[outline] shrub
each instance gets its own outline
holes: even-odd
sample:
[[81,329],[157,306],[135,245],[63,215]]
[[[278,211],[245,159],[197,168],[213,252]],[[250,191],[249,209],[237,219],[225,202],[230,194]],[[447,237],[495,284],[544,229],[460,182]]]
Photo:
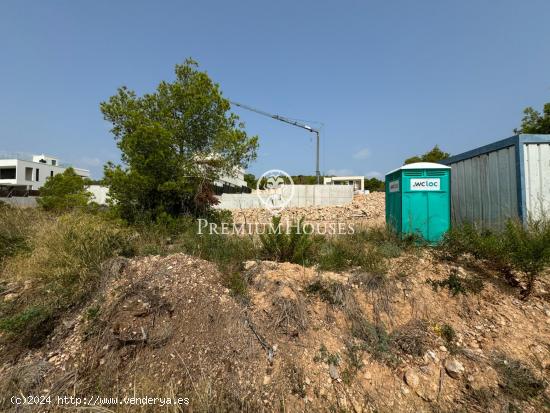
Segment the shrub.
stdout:
[[351,243],[341,236],[343,238],[336,238],[321,245],[318,259],[319,269],[332,271],[345,269],[358,264],[359,258],[362,253],[362,246],[355,243]]
[[499,375],[501,380],[501,385],[504,392],[517,399],[523,400],[527,400],[542,394],[548,384],[545,381],[536,377],[529,367],[523,365],[520,361],[507,358],[501,355],[496,357],[493,364]]
[[452,271],[446,279],[440,280],[427,279],[426,282],[431,285],[434,291],[438,291],[439,288],[443,288],[447,287],[449,290],[452,296],[458,295],[459,293],[466,294],[467,291],[456,271]]
[[228,274],[224,277],[226,287],[229,289],[234,296],[247,299],[248,289],[248,285],[245,279],[240,273],[236,272],[232,272]]
[[526,287],[522,295],[527,298],[531,292],[536,279],[550,263],[550,222],[548,219],[530,220],[526,226],[519,221],[509,220],[502,231],[480,230],[470,224],[455,228],[448,232],[441,247],[442,252],[450,257],[456,257],[461,254],[468,253],[479,259],[483,259],[492,266],[499,270],[506,280],[510,281],[513,277],[511,273],[514,269],[524,274]]
[[455,331],[453,327],[446,323],[441,324],[436,324],[433,329],[435,333],[443,339],[445,343],[447,349],[449,350],[450,354],[456,354],[459,350],[459,348],[455,341],[457,336]]
[[315,294],[319,296],[322,300],[332,305],[337,306],[343,306],[345,302],[346,296],[346,290],[344,285],[338,282],[334,281],[325,280],[317,279],[312,283],[307,286],[305,291],[309,294]]
[[504,237],[506,249],[506,256],[513,268],[524,273],[526,277],[526,288],[523,294],[525,298],[531,293],[535,280],[550,263],[550,220],[541,220],[535,221],[531,220],[527,226],[523,226],[520,222],[509,221],[506,226],[504,233]]
[[387,332],[384,325],[380,322],[376,323],[372,323],[363,316],[361,317],[352,318],[351,330],[352,336],[361,340],[364,342],[364,349],[368,351],[373,357],[380,360],[389,361],[393,361],[393,356],[391,353],[391,341],[390,336]]
[[38,200],[38,204],[46,210],[57,211],[64,211],[76,208],[85,208],[90,200],[92,194],[86,190],[85,185],[88,183],[83,178],[76,174],[73,168],[67,168],[63,173],[47,178],[46,182],[43,186],[40,191],[41,196]]
[[442,280],[437,280],[429,279],[425,281],[431,285],[435,292],[440,288],[448,288],[451,295],[455,296],[459,294],[466,294],[471,293],[478,294],[483,290],[484,286],[483,281],[477,277],[471,277],[465,278],[458,276],[456,269],[450,273],[448,277]]
[[402,326],[392,334],[392,342],[402,351],[407,354],[414,356],[422,356],[427,351],[429,342],[428,329],[428,324],[423,320],[413,320]]
[[11,316],[0,318],[0,331],[6,332],[10,337],[16,337],[25,347],[38,347],[48,335],[52,332],[55,325],[55,318],[51,309],[41,305],[27,307],[22,311]]
[[450,326],[450,325],[446,323],[442,325],[441,330],[441,336],[446,342],[447,343],[451,343],[455,340],[456,336],[456,333],[452,326]]
[[312,235],[304,232],[303,217],[295,225],[290,225],[287,232],[281,222],[281,217],[276,216],[272,218],[271,229],[264,234],[260,234],[261,248],[261,252],[264,258],[282,262],[291,262],[301,264],[306,264],[310,263],[312,258],[311,254],[313,239]]

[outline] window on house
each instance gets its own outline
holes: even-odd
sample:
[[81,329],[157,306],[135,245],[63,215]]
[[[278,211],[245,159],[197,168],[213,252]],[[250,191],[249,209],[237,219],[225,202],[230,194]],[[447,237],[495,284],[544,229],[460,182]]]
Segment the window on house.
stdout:
[[54,172],[52,171],[50,171],[50,177],[53,177],[54,176]]
[[28,181],[32,181],[32,176],[33,168],[29,167],[26,167],[25,170],[25,180]]
[[52,165],[55,166],[57,165],[57,161],[52,159],[51,162]]
[[37,168],[36,170],[35,179],[37,182],[40,180],[39,169]]
[[0,179],[16,179],[16,168],[14,167],[12,168],[4,168],[0,169]]

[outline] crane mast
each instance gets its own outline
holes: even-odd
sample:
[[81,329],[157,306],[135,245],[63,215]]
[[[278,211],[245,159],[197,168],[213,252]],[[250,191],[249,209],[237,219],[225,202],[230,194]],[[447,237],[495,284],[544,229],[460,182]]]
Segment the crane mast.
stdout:
[[282,122],[304,129],[316,134],[316,176],[317,184],[320,184],[320,177],[319,156],[320,152],[319,148],[320,144],[320,131],[304,123],[275,114],[272,114],[249,106],[241,103],[235,102],[230,100],[229,102],[234,105],[253,112],[263,115]]

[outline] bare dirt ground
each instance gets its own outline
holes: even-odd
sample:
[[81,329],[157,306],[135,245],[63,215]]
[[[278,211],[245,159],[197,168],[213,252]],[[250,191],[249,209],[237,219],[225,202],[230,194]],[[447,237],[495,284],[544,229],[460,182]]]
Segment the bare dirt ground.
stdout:
[[[247,297],[234,296],[221,284],[221,275],[213,264],[184,254],[112,260],[105,264],[103,288],[88,305],[65,318],[43,347],[30,351],[21,358],[3,361],[0,371],[2,395],[16,390],[22,394],[126,396],[178,395],[190,398],[190,404],[180,411],[241,411],[424,412],[497,412],[506,411],[539,412],[549,410],[550,391],[547,386],[535,399],[511,394],[508,378],[498,366],[508,366],[511,360],[519,360],[534,372],[536,380],[548,381],[550,370],[550,312],[548,283],[538,283],[530,301],[518,301],[516,293],[469,258],[459,264],[443,263],[427,249],[415,255],[406,254],[392,260],[388,278],[356,272],[335,273],[318,271],[295,264],[251,261],[244,264],[249,286]],[[436,291],[425,281],[445,279],[452,273],[464,279],[482,274],[484,282],[478,293],[451,295],[446,287]],[[87,411],[179,411],[175,408],[110,406]],[[68,411],[56,406],[16,408],[4,402],[3,411]],[[456,335],[450,340],[445,340],[445,326],[451,326]]]
[[[357,227],[383,226],[385,221],[385,194],[382,192],[374,192],[366,195],[355,195],[351,204],[342,206],[314,207],[289,208],[282,211],[281,216],[282,221],[298,221],[302,216],[307,223],[334,222],[354,223]],[[263,208],[253,208],[251,209],[233,210],[232,215],[235,223],[267,223],[271,221],[272,216],[269,211]]]

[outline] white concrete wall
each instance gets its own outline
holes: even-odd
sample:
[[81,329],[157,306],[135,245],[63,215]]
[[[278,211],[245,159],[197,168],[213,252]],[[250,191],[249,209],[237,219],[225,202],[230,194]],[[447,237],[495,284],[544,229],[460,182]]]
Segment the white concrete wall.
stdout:
[[10,197],[8,198],[0,197],[0,201],[8,204],[14,207],[25,208],[33,208],[38,206],[37,201],[37,197],[31,196],[27,197]]
[[[345,205],[351,203],[353,196],[353,186],[349,185],[294,185],[294,194],[286,207],[332,206],[333,205]],[[266,199],[268,195],[267,191],[260,191],[260,195],[255,191],[251,194],[222,194],[219,198],[221,203],[214,207],[220,209],[226,209],[230,210],[235,209],[262,208],[265,207],[260,198]],[[291,187],[283,187],[280,194],[282,199],[288,199],[290,196]]]
[[90,185],[87,189],[92,195],[91,201],[96,203],[100,205],[107,205],[107,202],[109,198],[108,193],[109,189],[107,186],[95,185]]

